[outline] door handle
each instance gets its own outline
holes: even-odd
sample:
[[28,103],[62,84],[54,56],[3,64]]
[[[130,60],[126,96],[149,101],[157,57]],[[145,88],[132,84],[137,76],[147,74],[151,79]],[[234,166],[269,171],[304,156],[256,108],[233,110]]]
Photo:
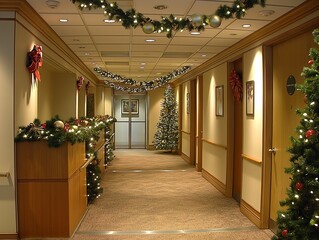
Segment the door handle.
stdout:
[[274,153],[272,154],[277,154],[275,153],[279,150],[275,147],[271,148],[267,151]]

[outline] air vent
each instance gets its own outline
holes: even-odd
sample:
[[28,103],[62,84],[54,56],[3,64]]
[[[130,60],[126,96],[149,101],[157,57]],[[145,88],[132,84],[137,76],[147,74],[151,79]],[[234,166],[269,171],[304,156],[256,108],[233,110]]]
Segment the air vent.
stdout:
[[104,63],[108,66],[112,66],[110,65],[115,66],[113,65],[120,66],[128,66],[129,64],[129,62],[106,62]]
[[47,0],[46,2],[47,6],[48,6],[53,9],[57,8],[59,6],[60,2],[57,0]]
[[102,57],[129,57],[129,52],[125,52],[127,51],[124,52],[118,51],[113,52],[109,51],[102,51],[101,54]]
[[188,58],[194,53],[186,52],[166,52],[161,56],[164,58]]

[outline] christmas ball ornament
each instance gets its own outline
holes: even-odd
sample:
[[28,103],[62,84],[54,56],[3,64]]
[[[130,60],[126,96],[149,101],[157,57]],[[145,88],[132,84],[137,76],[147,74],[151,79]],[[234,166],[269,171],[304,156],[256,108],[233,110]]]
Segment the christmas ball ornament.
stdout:
[[153,24],[150,22],[146,22],[142,27],[143,32],[147,34],[149,34],[153,33],[155,29]]
[[72,125],[72,127],[74,130],[78,130],[78,126],[76,125]]
[[281,234],[282,234],[283,237],[286,237],[288,234],[288,230],[286,229],[284,229]]
[[210,15],[209,21],[209,25],[214,28],[218,28],[221,24],[221,19],[220,17],[216,15],[212,15],[211,17]]
[[64,128],[65,131],[68,131],[70,127],[70,124],[69,123],[65,123]]
[[315,62],[311,59],[311,60],[308,61],[308,64],[311,65]]
[[303,183],[298,182],[295,184],[295,188],[299,191],[301,191],[303,188]]
[[56,128],[63,129],[64,127],[64,123],[62,121],[58,120],[54,122],[55,129]]
[[311,136],[315,135],[315,130],[311,130],[313,129],[309,130],[306,132],[306,137],[308,140]]
[[197,27],[203,24],[202,16],[197,14],[193,14],[191,17],[193,25],[196,27]]
[[46,127],[46,123],[42,123],[41,126],[44,130]]

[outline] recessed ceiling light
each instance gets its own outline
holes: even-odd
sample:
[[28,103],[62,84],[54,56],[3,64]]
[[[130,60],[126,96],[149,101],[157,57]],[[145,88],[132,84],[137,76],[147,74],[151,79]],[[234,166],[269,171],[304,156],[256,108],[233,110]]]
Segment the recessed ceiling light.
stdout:
[[48,6],[53,9],[58,7],[60,3],[58,0],[47,0],[46,2],[47,6]]
[[153,39],[147,39],[144,41],[149,42],[155,42],[157,40]]
[[203,57],[204,57],[208,56],[205,54],[200,55]]
[[163,73],[159,72],[155,74],[160,75]]
[[146,65],[146,63],[144,62],[142,62],[141,65]]
[[243,24],[242,27],[245,28],[250,28],[251,26],[251,24]]
[[140,69],[144,69],[145,67],[144,66],[140,66]]
[[90,53],[86,53],[83,55],[87,56],[91,54]]
[[114,23],[116,21],[113,19],[104,19],[102,20],[106,23]]
[[158,10],[162,10],[167,9],[167,6],[165,5],[157,5],[153,7],[154,9]]
[[191,31],[190,34],[193,35],[200,35],[201,33],[197,31]]
[[267,17],[275,13],[275,11],[273,10],[263,10],[259,11],[259,14],[265,17]]
[[63,23],[65,23],[69,21],[66,19],[60,19],[59,21]]

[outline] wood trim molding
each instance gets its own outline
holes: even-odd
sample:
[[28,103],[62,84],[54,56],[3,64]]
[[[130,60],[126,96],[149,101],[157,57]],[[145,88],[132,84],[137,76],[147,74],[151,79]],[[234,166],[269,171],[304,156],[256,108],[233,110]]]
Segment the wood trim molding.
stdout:
[[190,157],[183,153],[181,153],[181,156],[183,160],[189,164],[191,164],[191,160]]
[[18,234],[0,234],[0,239],[18,239]]
[[218,147],[223,148],[226,150],[227,150],[227,146],[226,146],[216,143],[213,142],[205,139],[203,138],[202,137],[202,141],[214,146]]
[[241,199],[240,206],[240,211],[251,221],[260,229],[261,221],[260,213],[251,206],[248,203]]
[[190,135],[190,132],[189,132],[182,130],[181,129],[181,133],[185,134]]
[[210,69],[214,68],[222,62],[232,59],[235,54],[237,56],[256,47],[263,44],[271,39],[276,39],[280,35],[284,35],[283,28],[287,31],[292,28],[303,26],[304,22],[297,22],[304,18],[310,17],[312,13],[314,13],[319,10],[319,0],[308,0],[298,6],[288,13],[274,21],[257,31],[248,36],[244,39],[235,44],[224,51],[218,54],[201,65],[184,74],[183,76],[177,79],[174,83],[174,85],[178,85],[190,80],[197,76],[202,74]]
[[244,154],[241,154],[242,157],[247,160],[254,163],[260,164],[263,162],[261,160],[254,158]]
[[226,195],[226,185],[220,181],[215,177],[209,173],[209,172],[204,169],[202,169],[202,177],[204,178],[210,183],[218,190],[223,194]]

